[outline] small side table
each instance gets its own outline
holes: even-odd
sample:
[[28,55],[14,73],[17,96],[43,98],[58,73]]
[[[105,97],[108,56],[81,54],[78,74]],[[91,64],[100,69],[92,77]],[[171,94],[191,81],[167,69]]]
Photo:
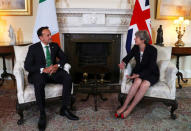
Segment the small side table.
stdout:
[[3,85],[4,81],[5,78],[9,76],[10,76],[12,80],[15,80],[15,78],[13,74],[7,73],[6,69],[7,71],[6,65],[5,58],[9,56],[13,57],[12,58],[12,68],[14,64],[14,50],[12,45],[0,45],[0,57],[2,57],[3,61],[3,73],[1,74],[0,85],[1,87]]
[[[90,95],[93,95],[94,99],[95,111],[97,111],[97,96],[99,96],[101,100],[105,101],[108,99],[103,97],[100,91],[98,91],[99,86],[101,89],[104,85],[106,81],[104,79],[104,75],[109,72],[108,68],[103,66],[89,65],[83,67],[83,71],[85,71],[83,75],[84,78],[82,84],[81,82],[81,86],[84,86],[85,88],[90,87],[91,89],[86,98],[81,100],[83,101],[87,101]],[[87,79],[88,75],[89,74],[90,74],[94,76],[94,78],[90,80]],[[100,80],[98,80],[97,76],[100,76]]]
[[180,80],[181,80],[185,83],[187,83],[188,80],[184,80],[183,78],[183,74],[179,71],[179,57],[182,56],[187,56],[191,55],[191,47],[173,47],[172,50],[172,55],[176,56],[177,58],[176,66],[178,70],[178,73],[175,75],[177,75],[179,88],[180,90],[182,87],[181,83],[180,85]]

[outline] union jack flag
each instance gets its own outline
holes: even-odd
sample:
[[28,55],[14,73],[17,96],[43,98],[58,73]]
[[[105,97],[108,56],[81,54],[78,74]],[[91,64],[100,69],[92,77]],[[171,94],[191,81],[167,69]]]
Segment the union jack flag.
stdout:
[[[150,11],[149,0],[136,0],[134,8],[133,13],[128,31],[126,43],[126,49],[128,54],[135,43],[134,39],[135,37],[135,33],[139,30],[147,30],[150,36],[151,39],[151,26]],[[150,38],[150,40],[150,45],[152,42]]]

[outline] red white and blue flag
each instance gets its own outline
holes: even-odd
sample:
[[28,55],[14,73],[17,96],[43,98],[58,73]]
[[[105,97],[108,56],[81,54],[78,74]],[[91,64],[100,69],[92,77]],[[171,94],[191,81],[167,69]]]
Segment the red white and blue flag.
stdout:
[[[150,36],[151,39],[151,26],[150,11],[149,0],[136,0],[134,8],[133,13],[128,31],[126,43],[126,47],[127,53],[129,53],[131,49],[134,45],[135,43],[134,39],[135,37],[135,33],[139,30],[147,30]],[[150,38],[150,40],[150,45],[152,42]]]

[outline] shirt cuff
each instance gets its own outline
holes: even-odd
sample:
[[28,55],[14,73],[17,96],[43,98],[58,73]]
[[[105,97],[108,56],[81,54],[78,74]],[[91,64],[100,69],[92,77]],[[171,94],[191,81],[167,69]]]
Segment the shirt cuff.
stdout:
[[45,68],[40,68],[40,74],[44,73],[43,72],[43,69]]

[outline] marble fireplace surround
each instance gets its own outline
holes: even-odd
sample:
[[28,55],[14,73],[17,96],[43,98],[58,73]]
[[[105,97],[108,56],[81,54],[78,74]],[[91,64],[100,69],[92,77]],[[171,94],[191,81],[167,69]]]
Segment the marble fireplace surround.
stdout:
[[[121,46],[120,59],[122,59],[126,54],[125,47],[127,32],[130,21],[132,14],[132,10],[128,9],[112,9],[92,8],[57,8],[57,15],[59,27],[59,30],[62,35],[61,34],[61,39],[64,41],[64,34],[67,33],[87,34],[121,34]],[[63,46],[64,48],[64,43],[63,44],[62,42]]]

